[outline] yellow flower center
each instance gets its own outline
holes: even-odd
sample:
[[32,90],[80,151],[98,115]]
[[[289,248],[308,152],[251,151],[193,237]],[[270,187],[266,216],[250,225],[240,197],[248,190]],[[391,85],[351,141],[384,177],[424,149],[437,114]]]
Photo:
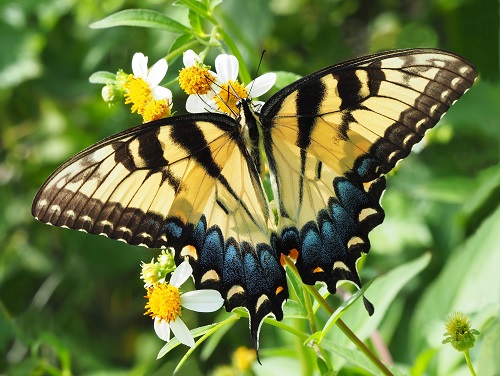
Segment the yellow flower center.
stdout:
[[165,99],[158,100],[152,99],[146,106],[142,114],[145,123],[146,122],[160,119],[171,116],[171,109],[169,105]]
[[197,67],[199,66],[194,66],[185,68],[179,71],[179,84],[182,89],[189,95],[196,94],[200,94],[200,95],[208,93],[211,87],[211,84],[215,81],[215,77],[210,74],[207,68]]
[[150,87],[148,83],[141,78],[138,78],[130,74],[123,88],[127,89],[125,95],[125,104],[132,104],[132,108],[131,111],[141,114],[146,106],[152,99],[152,92]]
[[148,83],[141,78],[138,78],[132,75],[129,75],[124,87],[127,91],[124,96],[125,98],[125,104],[132,104],[131,112],[136,112],[143,116],[144,122],[147,122],[167,117],[171,115],[171,104],[165,99],[156,100],[153,96],[152,91]]
[[239,100],[244,98],[248,98],[248,94],[245,88],[237,81],[230,81],[226,84],[221,85],[221,91],[214,98],[219,110],[223,112],[227,113],[232,116],[239,113],[238,106],[237,108],[236,104]]
[[149,315],[154,318],[158,318],[164,320],[168,323],[175,320],[181,314],[181,301],[179,289],[167,283],[164,283],[156,285],[149,288],[146,297],[148,301],[145,306],[146,310],[145,315]]

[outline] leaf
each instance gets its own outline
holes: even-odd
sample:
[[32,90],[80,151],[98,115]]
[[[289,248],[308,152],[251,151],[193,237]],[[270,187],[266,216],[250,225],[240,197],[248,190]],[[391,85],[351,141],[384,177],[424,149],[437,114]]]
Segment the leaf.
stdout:
[[[500,263],[500,242],[498,229],[500,229],[500,206],[492,213],[463,245],[451,254],[447,263],[437,279],[427,290],[416,308],[410,327],[410,337],[413,354],[418,353],[429,347],[441,346],[444,320],[448,314],[455,310],[459,310],[468,315],[480,315],[487,310],[499,311],[500,282],[500,275],[497,270]],[[449,361],[451,356],[456,356],[453,351],[439,351],[437,365],[440,374],[453,372],[454,363]],[[482,333],[482,329],[471,316],[472,325]],[[476,339],[481,342],[481,335]]]
[[208,11],[205,4],[199,1],[195,0],[178,0],[178,3],[182,4],[188,8],[189,10],[194,12],[198,14],[204,18],[206,18]]
[[110,72],[104,71],[98,71],[94,73],[89,77],[89,82],[95,84],[102,84],[106,85],[106,84],[115,82],[116,80],[116,74]]
[[188,16],[191,27],[193,29],[194,33],[198,35],[202,35],[203,34],[203,30],[202,23],[200,16],[195,12],[193,10],[189,9]]
[[[170,341],[166,343],[160,351],[157,356],[157,359],[160,359],[173,349],[181,344],[179,340],[175,337],[170,340]],[[213,324],[205,326],[197,328],[196,328],[190,331],[194,338],[195,337],[196,337],[204,334],[218,324]]]
[[[424,269],[430,262],[430,254],[427,253],[418,258],[400,266],[381,276],[374,282],[369,290],[365,295],[375,305],[375,311],[373,315],[369,317],[362,302],[358,302],[350,307],[348,315],[344,315],[343,320],[346,325],[363,341],[371,335],[385,317],[387,311],[400,291],[407,283]],[[323,341],[328,340],[342,346],[352,346],[350,340],[339,330],[330,330]],[[342,360],[333,359],[334,367],[338,368],[342,366]]]
[[290,283],[289,286],[291,287],[290,292],[290,298],[293,299],[297,299],[297,300],[304,308],[304,303],[303,301],[304,297],[304,293],[302,283],[292,271],[287,266],[286,270],[287,278]]
[[176,33],[191,34],[191,29],[176,21],[156,11],[144,9],[128,9],[113,14],[103,19],[91,24],[90,27],[95,29],[122,26],[131,26],[151,28],[170,31]]
[[[321,345],[324,349],[330,352],[340,356],[348,362],[361,368],[368,372],[372,375],[383,375],[383,373],[362,353],[358,350],[339,345],[329,340],[324,340]],[[390,369],[393,375],[405,375],[396,369],[391,367]]]
[[363,296],[363,295],[373,282],[376,279],[372,279],[367,283],[347,300],[343,302],[343,304],[338,307],[325,324],[321,332],[321,336],[318,338],[320,342],[324,337],[338,320],[347,309],[356,301]]
[[285,303],[284,307],[283,308],[284,317],[287,318],[295,318],[307,320],[308,319],[306,310],[305,309],[302,304],[294,300],[288,299]]
[[498,354],[500,354],[500,317],[497,315],[491,324],[489,322],[489,327],[482,340],[482,344],[476,363],[478,375],[500,375],[500,363],[498,360]]
[[168,61],[170,65],[174,63],[188,48],[185,47],[194,39],[193,35],[189,34],[182,34],[174,41],[169,50],[168,57]]
[[301,78],[301,76],[291,72],[281,71],[276,71],[277,78],[276,81],[275,86],[277,89],[281,89],[290,84],[296,81]]
[[370,289],[365,296],[375,305],[375,313],[369,320],[364,305],[358,303],[349,310],[349,314],[343,318],[345,322],[356,334],[361,339],[365,339],[369,337],[378,326],[384,317],[391,304],[400,291],[407,283],[424,269],[429,264],[431,257],[430,253],[426,253],[418,258],[402,265],[377,278]]

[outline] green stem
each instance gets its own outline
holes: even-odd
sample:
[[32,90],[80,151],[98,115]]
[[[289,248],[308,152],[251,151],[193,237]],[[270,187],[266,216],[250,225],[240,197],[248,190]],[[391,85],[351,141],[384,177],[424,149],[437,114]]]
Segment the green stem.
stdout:
[[[340,318],[336,322],[336,324],[339,328],[372,363],[385,375],[389,376],[393,376],[392,372],[374,355],[371,351],[350,329]],[[328,303],[314,287],[309,285],[303,284],[304,288],[308,290],[309,292],[316,300],[325,311],[330,315],[334,314],[334,309]],[[298,275],[298,271],[292,261],[287,257],[285,257],[287,265],[294,273],[294,274]]]
[[314,314],[312,307],[310,295],[304,290],[303,293],[304,301],[307,314],[310,327],[311,333],[315,333],[317,330],[315,321]]
[[471,374],[471,375],[476,376],[476,374],[471,361],[469,353],[469,351],[468,349],[464,351],[464,353],[469,370]]

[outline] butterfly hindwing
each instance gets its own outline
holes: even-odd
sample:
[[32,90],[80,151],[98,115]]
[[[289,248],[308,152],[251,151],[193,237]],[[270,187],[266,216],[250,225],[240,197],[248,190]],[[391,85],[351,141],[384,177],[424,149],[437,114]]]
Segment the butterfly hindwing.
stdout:
[[398,161],[407,156],[415,144],[421,140],[426,131],[434,126],[449,108],[473,83],[477,75],[473,66],[464,59],[454,54],[437,50],[413,49],[375,54],[332,66],[307,76],[278,92],[264,106],[260,114],[265,148],[270,171],[274,178],[275,195],[279,212],[278,232],[281,236],[286,254],[298,252],[297,267],[304,282],[313,284],[317,281],[325,281],[331,292],[335,292],[337,282],[344,279],[360,285],[355,265],[362,252],[369,251],[368,233],[383,221],[384,213],[379,202],[385,187],[384,174],[390,171]]

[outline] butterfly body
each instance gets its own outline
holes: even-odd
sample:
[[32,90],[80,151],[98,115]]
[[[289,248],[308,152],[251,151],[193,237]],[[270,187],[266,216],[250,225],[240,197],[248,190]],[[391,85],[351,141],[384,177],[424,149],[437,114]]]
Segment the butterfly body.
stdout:
[[[413,49],[387,52],[356,59],[326,68],[305,77],[277,92],[256,113],[247,100],[241,99],[238,119],[215,113],[187,115],[164,119],[130,129],[108,138],[77,154],[53,173],[35,197],[32,210],[34,216],[43,222],[103,235],[132,244],[155,248],[174,247],[178,263],[188,257],[192,265],[196,287],[218,289],[224,297],[227,311],[242,306],[249,311],[251,332],[257,347],[259,329],[264,317],[272,313],[279,321],[283,316],[282,306],[288,295],[285,271],[280,260],[286,255],[296,256],[296,266],[304,283],[324,282],[333,294],[339,281],[346,280],[361,286],[355,263],[370,248],[368,233],[383,221],[384,215],[380,200],[386,184],[384,175],[394,167],[472,84],[476,76],[475,69],[468,61],[454,54],[437,50]],[[277,213],[273,213],[261,177],[267,165]]]

